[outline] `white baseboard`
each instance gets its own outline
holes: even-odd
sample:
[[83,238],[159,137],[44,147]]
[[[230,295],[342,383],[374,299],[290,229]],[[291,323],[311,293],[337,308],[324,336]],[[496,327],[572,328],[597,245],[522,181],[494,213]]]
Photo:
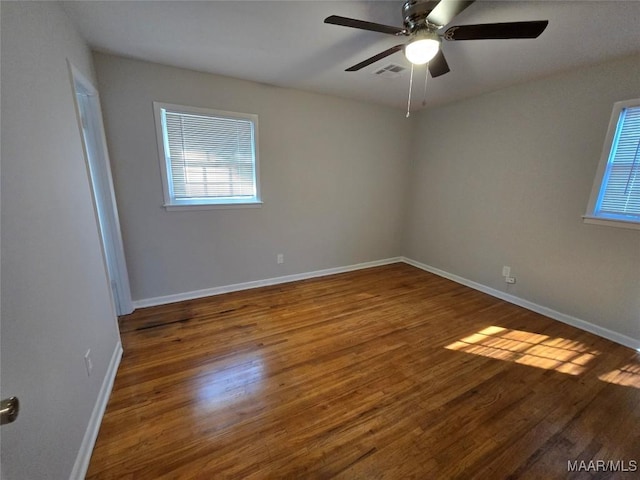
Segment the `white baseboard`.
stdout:
[[600,326],[537,304],[521,298],[492,288],[456,275],[402,256],[400,261],[466,286],[543,315],[553,319],[597,335],[635,350],[640,351],[640,341],[628,336]]
[[133,302],[135,308],[140,308],[160,305],[232,292],[261,287],[285,283],[357,270],[401,262],[403,257],[395,257],[346,266],[326,269],[259,280],[206,289],[139,300]]
[[81,480],[85,478],[86,474],[108,400],[110,396],[123,351],[120,341],[118,342],[112,356],[90,419],[70,476],[70,480]]
[[586,321],[537,304],[516,296],[495,289],[459,276],[422,263],[406,257],[395,257],[385,259],[346,266],[283,276],[182,293],[134,301],[134,308],[141,308],[160,305],[260,287],[285,283],[346,272],[401,262],[408,264],[511,303],[610,340],[630,348],[640,351],[640,341],[628,336]]

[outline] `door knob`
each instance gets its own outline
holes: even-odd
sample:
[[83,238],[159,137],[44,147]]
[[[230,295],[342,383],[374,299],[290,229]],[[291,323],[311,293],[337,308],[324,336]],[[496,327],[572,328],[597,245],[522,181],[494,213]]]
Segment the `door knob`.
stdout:
[[0,425],[4,425],[15,421],[18,415],[19,411],[19,401],[17,397],[9,397],[11,398],[3,399],[0,403]]

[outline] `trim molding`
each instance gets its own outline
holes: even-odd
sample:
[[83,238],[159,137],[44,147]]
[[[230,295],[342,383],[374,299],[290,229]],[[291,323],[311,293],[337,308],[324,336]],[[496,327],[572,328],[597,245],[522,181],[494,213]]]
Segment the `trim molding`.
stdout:
[[80,480],[85,478],[95,443],[97,438],[101,423],[113,386],[115,378],[123,353],[121,342],[119,340],[112,356],[91,416],[70,476],[70,480]]
[[406,257],[400,256],[369,262],[271,278],[170,295],[139,300],[133,302],[135,308],[142,308],[217,295],[232,292],[308,279],[402,262],[503,300],[569,325],[594,334],[635,350],[640,351],[640,340],[560,312],[513,295],[481,284]]
[[636,221],[632,221],[616,219],[612,219],[587,215],[582,216],[584,224],[590,224],[607,226],[623,228],[640,230],[640,222]]
[[586,321],[554,310],[537,304],[524,299],[498,290],[422,263],[405,257],[401,257],[401,261],[408,264],[423,270],[448,279],[471,288],[532,311],[569,325],[594,334],[635,350],[640,351],[640,340],[625,335]]
[[285,283],[341,273],[402,262],[404,257],[394,257],[390,258],[351,265],[277,277],[205,289],[139,300],[133,302],[134,308],[139,308],[162,305],[181,301],[194,299],[249,289]]

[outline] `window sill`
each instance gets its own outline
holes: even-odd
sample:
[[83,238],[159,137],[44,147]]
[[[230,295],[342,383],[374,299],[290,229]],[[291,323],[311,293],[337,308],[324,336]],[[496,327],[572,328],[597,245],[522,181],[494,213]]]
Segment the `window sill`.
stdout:
[[168,211],[177,211],[200,210],[226,209],[247,208],[261,208],[263,201],[249,201],[247,202],[242,202],[211,204],[166,204],[162,206]]
[[584,215],[583,218],[584,223],[591,224],[608,226],[620,228],[633,229],[640,230],[640,223],[632,221],[623,220],[617,219],[611,219],[586,215]]

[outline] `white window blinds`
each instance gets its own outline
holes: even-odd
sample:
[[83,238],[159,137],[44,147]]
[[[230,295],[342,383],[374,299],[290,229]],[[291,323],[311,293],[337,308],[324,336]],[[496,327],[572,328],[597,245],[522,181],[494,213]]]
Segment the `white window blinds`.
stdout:
[[640,106],[629,108],[623,108],[620,113],[608,160],[595,210],[595,216],[619,218],[634,221],[640,221]]
[[164,158],[165,204],[169,206],[174,205],[206,205],[244,203],[259,203],[259,188],[257,180],[256,137],[257,121],[256,115],[240,114],[162,104],[156,104],[156,116],[160,117],[159,132],[162,136],[161,146]]

